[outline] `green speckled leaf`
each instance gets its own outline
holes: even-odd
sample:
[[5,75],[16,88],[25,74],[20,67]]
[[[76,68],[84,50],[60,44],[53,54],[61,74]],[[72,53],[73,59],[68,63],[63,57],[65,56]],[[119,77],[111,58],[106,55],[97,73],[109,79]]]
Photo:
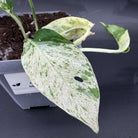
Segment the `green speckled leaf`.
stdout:
[[[45,96],[51,101],[57,105],[69,114],[73,116],[81,121],[90,127],[94,132],[98,133],[99,129],[98,122],[99,102],[100,98],[98,85],[92,68],[90,63],[84,54],[72,43],[65,43],[66,39],[61,43],[60,39],[65,39],[59,35],[53,31],[48,30],[52,38],[54,33],[55,33],[54,38],[50,42],[46,37],[40,40],[36,38],[33,40],[29,39],[25,42],[24,47],[24,51],[22,55],[21,60],[23,66],[30,79],[35,87]],[[46,28],[45,31],[40,31],[37,33],[41,33],[45,34]],[[57,36],[58,42],[56,39]]]
[[93,23],[83,18],[77,17],[70,16],[72,17],[66,17],[58,19],[54,21],[43,27],[44,28],[51,29],[55,31],[67,39],[70,40],[77,38],[80,38],[75,41],[74,42],[75,45],[79,45],[80,44],[85,40],[87,36],[88,36],[93,34],[95,34],[90,31],[91,29],[94,25]]

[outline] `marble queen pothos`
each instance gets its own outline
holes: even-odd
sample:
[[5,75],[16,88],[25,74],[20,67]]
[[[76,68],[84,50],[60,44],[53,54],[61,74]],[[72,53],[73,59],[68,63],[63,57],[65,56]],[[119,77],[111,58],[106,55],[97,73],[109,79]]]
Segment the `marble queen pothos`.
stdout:
[[[121,27],[115,25],[111,25],[107,26],[103,23],[101,23],[104,27],[108,33],[114,37],[118,45],[118,49],[116,50],[105,49],[97,48],[78,48],[77,45],[81,44],[85,40],[87,36],[94,34],[90,31],[94,24],[86,19],[77,17],[67,17],[56,20],[38,30],[37,22],[33,5],[32,0],[28,0],[32,9],[35,22],[36,30],[35,39],[29,39],[25,32],[21,21],[18,16],[14,13],[13,8],[13,0],[0,0],[0,8],[6,11],[16,22],[19,26],[22,33],[25,39],[24,48],[21,59],[22,64],[27,74],[34,85],[39,91],[51,101],[61,108],[69,114],[78,119],[87,125],[97,134],[99,130],[98,119],[99,105],[100,97],[99,90],[95,75],[93,71],[92,67],[86,56],[81,52],[92,52],[115,53],[124,53],[129,51],[129,46],[130,40],[128,31]],[[69,40],[77,38],[73,43]]]
[[[88,125],[97,134],[99,130],[98,121],[98,117],[100,96],[97,81],[91,65],[86,56],[82,53],[83,49],[79,49],[76,45],[80,44],[84,41],[86,37],[93,34],[91,31],[90,31],[94,24],[85,19],[77,17],[65,17],[52,22],[36,33],[34,40],[29,40],[25,43],[24,48],[24,52],[22,56],[22,63],[24,68],[26,72],[29,76],[33,84],[37,87],[40,92],[57,105],[69,114],[80,120],[84,123]],[[118,50],[112,50],[102,49],[104,53],[105,52],[110,53],[114,53],[127,52],[129,49],[129,36],[128,31],[120,27],[113,25],[106,27],[106,25],[102,23],[106,29],[116,40],[119,46]],[[78,39],[72,43],[72,42],[67,40],[76,38],[77,36]],[[52,32],[53,29],[58,34]],[[95,48],[90,50],[95,51]],[[80,80],[74,79],[79,78]],[[98,51],[101,52],[101,49]]]

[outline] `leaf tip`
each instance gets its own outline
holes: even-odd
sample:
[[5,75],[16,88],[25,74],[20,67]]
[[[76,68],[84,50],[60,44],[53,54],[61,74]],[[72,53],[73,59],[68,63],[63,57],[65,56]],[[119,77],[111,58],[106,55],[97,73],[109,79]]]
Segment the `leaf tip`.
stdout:
[[99,132],[99,125],[97,124],[96,128],[92,129],[97,135]]
[[106,24],[102,22],[99,23],[104,26],[105,28],[106,26]]

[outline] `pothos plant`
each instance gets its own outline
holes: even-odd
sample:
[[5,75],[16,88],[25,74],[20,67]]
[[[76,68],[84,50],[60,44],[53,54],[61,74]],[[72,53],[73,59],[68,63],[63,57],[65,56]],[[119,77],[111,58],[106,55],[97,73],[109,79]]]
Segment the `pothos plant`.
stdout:
[[[18,24],[22,33],[24,37],[24,47],[23,52],[21,58],[21,62],[25,71],[29,77],[34,86],[45,96],[54,103],[66,112],[72,116],[78,119],[90,127],[95,133],[99,133],[98,117],[100,98],[99,87],[94,73],[91,65],[87,58],[82,52],[92,52],[115,53],[125,53],[129,51],[130,38],[128,31],[121,27],[114,25],[108,25],[101,23],[108,33],[113,36],[116,41],[118,45],[118,49],[116,50],[97,48],[78,48],[77,45],[81,44],[85,40],[87,36],[95,34],[90,29],[95,25],[86,19],[72,16],[58,19],[39,29],[32,0],[29,0],[33,15],[36,27],[36,31],[34,39],[30,39],[26,34],[23,27],[22,23],[19,17],[14,13],[13,8],[13,0],[0,0],[0,8],[7,12]],[[69,41],[75,39],[75,42]]]

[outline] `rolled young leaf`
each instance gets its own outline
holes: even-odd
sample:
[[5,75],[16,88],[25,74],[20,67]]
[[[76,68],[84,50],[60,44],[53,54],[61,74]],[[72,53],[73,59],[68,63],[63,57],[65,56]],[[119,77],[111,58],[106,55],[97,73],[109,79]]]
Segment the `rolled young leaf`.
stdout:
[[0,9],[1,9],[7,12],[15,21],[18,25],[25,39],[27,39],[28,38],[23,27],[21,19],[17,16],[13,10],[14,7],[13,0],[0,0]]
[[84,52],[94,52],[109,53],[124,53],[128,52],[130,48],[129,47],[130,43],[130,39],[129,35],[128,30],[126,30],[123,28],[119,26],[115,25],[110,25],[106,26],[106,23],[105,25],[102,21],[101,23],[109,34],[114,37],[114,38],[116,41],[118,45],[118,49],[116,50],[109,49],[95,48],[82,48],[80,49]]
[[99,104],[100,98],[99,90],[95,75],[92,68],[90,63],[84,54],[70,41],[64,38],[60,35],[54,31],[47,29],[40,29],[36,34],[34,40],[29,39],[25,42],[24,46],[24,50],[21,59],[22,64],[31,81],[36,88],[45,96],[51,101],[57,105],[62,109],[72,116],[78,119],[90,127],[94,132],[98,133],[99,130],[98,121]]
[[0,8],[6,11],[12,11],[14,6],[13,1],[14,0],[0,0]]
[[43,27],[44,28],[51,29],[55,31],[67,39],[70,40],[77,38],[78,38],[75,42],[74,40],[74,44],[77,45],[81,44],[89,35],[91,35],[95,34],[90,31],[91,29],[94,25],[93,23],[83,18],[78,17],[74,17],[72,16],[70,17],[66,17],[58,19],[54,21]]

